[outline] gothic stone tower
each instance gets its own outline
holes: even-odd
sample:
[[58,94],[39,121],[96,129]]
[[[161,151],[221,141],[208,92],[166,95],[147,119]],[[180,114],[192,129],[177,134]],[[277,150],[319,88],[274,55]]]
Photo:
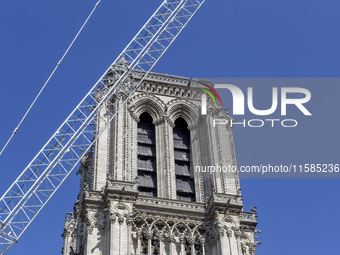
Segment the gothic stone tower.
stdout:
[[[99,139],[92,150],[82,161],[78,172],[81,176],[80,192],[74,207],[74,212],[67,215],[63,234],[64,244],[62,251],[63,255],[130,255],[134,254],[193,255],[254,255],[258,242],[255,241],[256,213],[255,208],[249,212],[243,211],[242,197],[237,173],[227,172],[204,172],[204,166],[236,166],[236,162],[232,131],[228,125],[213,126],[213,118],[231,118],[221,109],[208,100],[207,115],[201,115],[201,106],[202,86],[186,78],[151,73],[124,106]],[[123,94],[118,98],[112,99],[113,104],[112,108],[119,108],[124,98]],[[96,120],[96,128],[100,127],[105,116],[104,110]]]

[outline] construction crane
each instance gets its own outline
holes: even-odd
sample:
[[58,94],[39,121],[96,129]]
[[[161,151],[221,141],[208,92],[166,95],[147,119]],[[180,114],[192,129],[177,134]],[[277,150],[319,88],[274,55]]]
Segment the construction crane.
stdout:
[[[165,0],[111,65],[100,78],[28,165],[0,199],[0,251],[3,255],[14,245],[29,226],[83,157],[91,148],[101,134],[138,87],[165,52],[205,1],[206,0]],[[114,107],[111,102],[113,98],[120,98],[122,103],[118,107]],[[99,113],[105,111],[105,118]],[[99,117],[101,125],[94,125],[99,121]]]

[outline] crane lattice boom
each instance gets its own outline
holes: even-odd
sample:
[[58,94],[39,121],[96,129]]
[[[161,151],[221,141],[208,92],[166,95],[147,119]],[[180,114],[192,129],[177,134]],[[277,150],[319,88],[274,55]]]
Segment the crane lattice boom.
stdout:
[[[0,199],[0,253],[4,254],[13,246],[71,172],[78,164],[81,159],[90,149],[94,143],[141,83],[204,2],[206,0],[165,0],[122,52],[91,89],[24,170]],[[121,98],[122,103],[117,108],[112,105],[112,98]],[[100,126],[94,125],[101,117]],[[105,111],[105,118],[99,113]]]

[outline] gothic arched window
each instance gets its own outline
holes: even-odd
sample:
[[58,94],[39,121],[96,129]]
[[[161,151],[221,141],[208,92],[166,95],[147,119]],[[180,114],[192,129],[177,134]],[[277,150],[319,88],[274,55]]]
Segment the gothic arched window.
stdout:
[[190,130],[189,132],[187,122],[182,118],[178,118],[175,122],[175,126],[173,130],[174,146],[175,169],[176,183],[176,191],[178,200],[195,201],[195,192],[194,179],[191,172],[191,167],[190,152],[191,154],[190,145]]
[[140,195],[149,196],[157,196],[157,184],[156,161],[155,134],[155,127],[152,121],[152,117],[146,112],[140,115],[140,120],[138,123],[138,130],[137,139],[138,143],[137,158],[138,184],[139,182],[138,190]]

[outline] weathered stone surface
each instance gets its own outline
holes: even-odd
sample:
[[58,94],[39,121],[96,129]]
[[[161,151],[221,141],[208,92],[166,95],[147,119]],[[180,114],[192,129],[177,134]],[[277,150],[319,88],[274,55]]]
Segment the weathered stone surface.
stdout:
[[[211,173],[198,170],[206,166],[236,166],[236,160],[232,132],[230,128],[221,125],[213,127],[213,118],[231,118],[221,108],[214,105],[212,100],[208,101],[207,115],[201,115],[201,86],[190,79],[152,73],[138,89],[97,141],[92,151],[82,160],[79,172],[82,176],[78,200],[75,204],[73,213],[66,218],[63,236],[64,240],[63,254],[100,255],[160,254],[254,255],[257,244],[254,236],[256,224],[256,208],[244,213],[239,181],[237,173],[216,171]],[[155,137],[157,197],[139,195],[137,151],[137,129],[140,115],[147,111],[152,118],[155,129]],[[176,120],[179,116],[185,120],[190,131],[190,176],[194,181],[194,201],[179,200],[176,180],[174,143],[173,130]],[[121,102],[114,98],[111,111],[120,106]],[[97,121],[97,127],[102,125],[101,118],[106,118],[104,109]]]

